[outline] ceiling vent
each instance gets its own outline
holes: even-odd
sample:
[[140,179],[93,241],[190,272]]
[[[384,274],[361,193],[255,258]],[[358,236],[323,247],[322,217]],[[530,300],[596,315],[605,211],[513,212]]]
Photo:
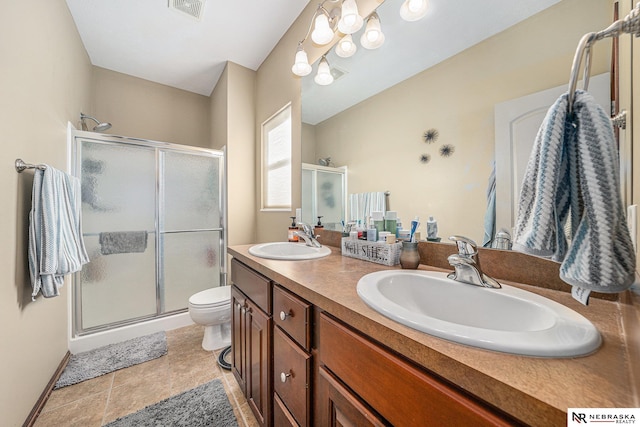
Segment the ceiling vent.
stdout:
[[187,15],[200,21],[203,13],[205,0],[168,0],[168,5],[169,9],[175,10]]
[[335,66],[332,66],[330,72],[334,79],[334,81],[337,80],[342,77],[349,72],[346,71]]

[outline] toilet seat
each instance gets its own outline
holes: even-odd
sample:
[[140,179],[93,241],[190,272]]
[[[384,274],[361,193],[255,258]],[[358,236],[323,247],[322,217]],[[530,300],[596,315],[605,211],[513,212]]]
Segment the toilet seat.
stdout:
[[204,290],[193,295],[189,299],[189,305],[198,308],[210,308],[224,306],[230,304],[230,286],[221,286]]

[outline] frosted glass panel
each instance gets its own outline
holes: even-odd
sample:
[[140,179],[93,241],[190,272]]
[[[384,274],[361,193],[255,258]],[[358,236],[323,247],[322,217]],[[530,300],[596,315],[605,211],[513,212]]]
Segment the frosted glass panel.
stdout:
[[127,231],[140,230],[153,231],[155,221],[155,150],[142,147],[100,143],[84,140],[81,144],[81,165],[83,232],[89,234],[106,231]]
[[164,157],[164,230],[184,230],[216,228],[220,227],[220,187],[219,182],[220,158],[174,152],[165,152]]
[[316,187],[317,195],[316,199],[317,207],[316,211],[318,216],[322,216],[322,222],[328,227],[335,226],[343,220],[343,214],[344,210],[343,205],[344,201],[343,190],[343,175],[335,173],[318,170],[316,177]]
[[[82,293],[82,325],[84,329],[154,314],[156,313],[156,297],[155,243],[154,234],[149,234],[146,244],[146,249],[142,252],[133,252],[117,253],[112,246],[100,243],[100,236],[85,236],[84,240],[90,260],[83,268],[81,273]],[[142,250],[137,234],[134,241],[139,244],[137,249],[130,246],[127,250]],[[128,236],[121,236],[121,243]]]
[[205,232],[195,232],[163,234],[164,246],[164,282],[165,312],[188,308],[188,298],[199,291],[220,285],[220,232],[212,231]]

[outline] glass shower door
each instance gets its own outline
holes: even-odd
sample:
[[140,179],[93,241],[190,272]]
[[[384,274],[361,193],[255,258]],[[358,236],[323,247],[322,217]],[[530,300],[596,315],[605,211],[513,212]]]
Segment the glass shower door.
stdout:
[[220,285],[220,270],[223,260],[222,218],[221,214],[222,196],[220,189],[222,158],[180,152],[166,151],[161,154],[162,176],[160,215],[160,246],[162,251],[163,269],[161,280],[162,297],[161,312],[170,312],[188,307],[188,297],[199,291]]
[[137,146],[133,147],[124,145],[82,139],[80,146],[81,166],[83,235],[90,261],[81,271],[81,310],[77,315],[82,330],[135,318],[142,318],[153,315],[157,312],[156,291],[156,249],[155,244],[156,200],[156,158],[155,150]]

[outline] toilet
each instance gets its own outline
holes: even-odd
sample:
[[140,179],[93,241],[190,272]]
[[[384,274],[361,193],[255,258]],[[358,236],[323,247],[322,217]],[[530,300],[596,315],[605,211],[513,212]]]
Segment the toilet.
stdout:
[[211,351],[223,348],[229,346],[231,341],[231,328],[230,323],[231,317],[230,294],[231,286],[219,286],[196,293],[189,298],[188,308],[191,319],[197,324],[205,326],[204,335],[202,343],[203,350]]

